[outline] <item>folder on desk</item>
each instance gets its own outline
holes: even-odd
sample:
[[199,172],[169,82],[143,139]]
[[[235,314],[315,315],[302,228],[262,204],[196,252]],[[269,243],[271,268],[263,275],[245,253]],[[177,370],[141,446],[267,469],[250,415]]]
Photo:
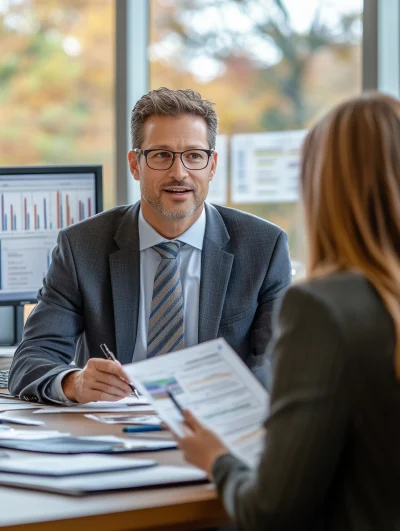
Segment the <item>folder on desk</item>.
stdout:
[[168,466],[161,465],[143,469],[103,473],[55,478],[16,474],[0,473],[0,485],[51,492],[73,496],[81,496],[89,494],[98,494],[104,492],[131,489],[177,485],[192,483],[207,482],[207,475],[202,471],[192,467]]
[[156,451],[174,449],[178,446],[175,441],[138,439],[129,441],[116,438],[110,438],[82,437],[53,437],[44,439],[0,439],[0,447],[3,448],[53,454],[83,454],[87,453],[108,454],[130,453]]
[[157,461],[153,459],[133,459],[107,455],[63,455],[62,457],[54,456],[45,456],[26,458],[13,458],[0,461],[0,473],[11,473],[21,475],[29,475],[47,477],[60,477],[73,476],[85,474],[94,474],[141,468],[145,468],[158,465]]

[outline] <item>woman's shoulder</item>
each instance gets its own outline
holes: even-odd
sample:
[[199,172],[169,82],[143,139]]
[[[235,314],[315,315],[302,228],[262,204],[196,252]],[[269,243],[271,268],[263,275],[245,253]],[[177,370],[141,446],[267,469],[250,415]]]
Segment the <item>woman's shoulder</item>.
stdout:
[[378,325],[380,323],[385,326],[390,318],[388,313],[377,291],[364,275],[356,271],[344,271],[306,280],[292,285],[286,294],[283,306],[301,308],[309,314],[322,312],[329,315],[342,329],[353,328],[359,326],[363,329],[367,323]]
[[377,294],[375,289],[362,273],[352,270],[332,273],[326,275],[305,280],[292,285],[291,290],[309,295],[321,300],[331,301],[342,298],[346,299],[356,296],[365,296],[369,297],[372,295],[376,296]]

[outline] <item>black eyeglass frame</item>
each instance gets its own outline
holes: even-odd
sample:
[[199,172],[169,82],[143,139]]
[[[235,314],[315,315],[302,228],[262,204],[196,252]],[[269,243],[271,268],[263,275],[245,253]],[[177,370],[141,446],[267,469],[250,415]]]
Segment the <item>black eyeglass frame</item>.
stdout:
[[[199,171],[204,169],[209,165],[210,158],[215,151],[214,149],[207,149],[201,148],[189,149],[182,152],[176,152],[166,149],[155,148],[153,149],[143,150],[139,148],[134,148],[132,151],[139,155],[142,154],[145,158],[147,166],[151,169],[157,171],[164,171],[170,169],[173,165],[175,161],[175,155],[179,155],[182,163],[185,168],[192,171]],[[147,158],[149,153],[155,151],[162,151],[170,153],[173,155],[171,164],[166,168],[152,168],[149,164]],[[188,168],[183,161],[183,154],[191,151],[200,151],[205,152],[208,156],[207,162],[204,167],[200,168]]]

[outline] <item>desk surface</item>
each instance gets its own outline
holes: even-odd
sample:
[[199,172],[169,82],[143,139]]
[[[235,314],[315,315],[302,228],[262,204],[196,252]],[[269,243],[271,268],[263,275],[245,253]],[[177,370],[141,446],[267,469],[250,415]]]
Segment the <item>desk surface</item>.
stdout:
[[[208,484],[180,487],[143,489],[91,495],[78,498],[29,490],[5,487],[0,487],[1,508],[0,513],[0,526],[2,530],[27,531],[61,531],[87,529],[91,528],[101,531],[144,530],[160,531],[201,529],[226,524],[229,520],[217,497],[213,486]],[[66,413],[32,416],[46,422],[44,429],[56,429],[76,435],[94,435],[107,434],[122,435],[122,425],[106,425],[87,419],[81,414]],[[184,465],[180,450],[142,453],[138,457],[157,459],[161,464]],[[134,437],[170,438],[169,432],[139,434]],[[6,412],[6,415],[28,417],[32,415],[32,409]],[[38,453],[6,451],[13,455],[18,455],[28,458]],[[124,454],[118,458],[133,457],[136,454]]]

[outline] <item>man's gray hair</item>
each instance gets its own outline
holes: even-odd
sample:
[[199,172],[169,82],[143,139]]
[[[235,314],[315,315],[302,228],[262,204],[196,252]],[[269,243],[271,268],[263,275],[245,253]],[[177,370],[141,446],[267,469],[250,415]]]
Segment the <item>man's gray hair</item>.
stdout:
[[186,114],[203,117],[207,124],[209,148],[215,149],[217,130],[218,132],[218,118],[214,109],[214,103],[209,100],[203,99],[199,93],[191,89],[174,90],[162,87],[148,93],[140,98],[135,105],[131,114],[131,140],[133,149],[141,147],[143,139],[143,125],[148,118],[152,116],[178,116]]

